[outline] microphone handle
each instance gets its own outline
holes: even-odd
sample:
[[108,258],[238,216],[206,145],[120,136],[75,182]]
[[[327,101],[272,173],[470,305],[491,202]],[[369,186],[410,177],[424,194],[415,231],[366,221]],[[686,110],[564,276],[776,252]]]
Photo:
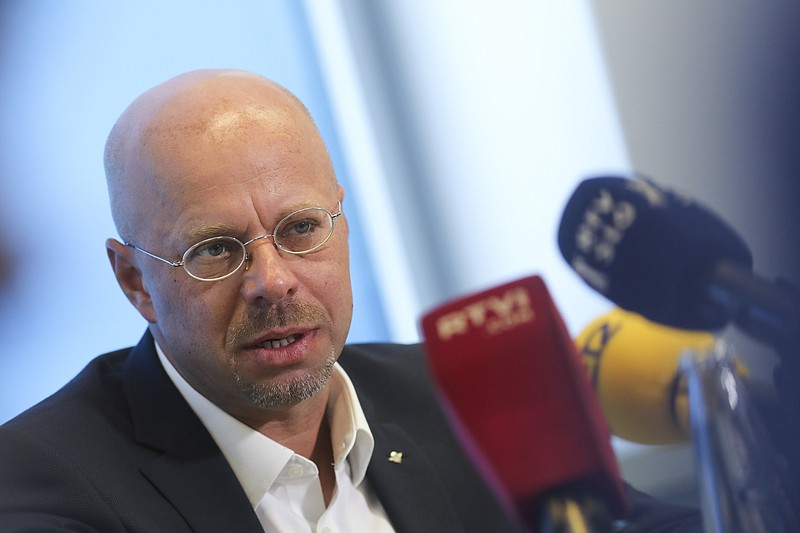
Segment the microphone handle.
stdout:
[[612,530],[612,518],[606,506],[601,499],[585,494],[556,494],[546,498],[540,506],[533,523],[537,524],[539,533],[606,533]]
[[787,283],[774,284],[753,275],[750,271],[730,262],[723,261],[714,266],[709,285],[709,294],[713,302],[722,307],[740,329],[754,338],[770,345],[783,357],[786,346],[796,347],[800,338],[800,299],[797,295],[798,290]]
[[797,352],[800,345],[800,288],[786,281],[779,280],[774,285],[731,263],[723,262],[715,266],[709,295],[718,303],[726,307],[733,319],[733,323],[746,334],[772,347],[781,360],[773,372],[775,387],[777,391],[777,401],[757,406],[764,417],[767,428],[777,447],[786,457],[792,480],[800,480],[800,425],[797,414],[800,410],[800,358]]

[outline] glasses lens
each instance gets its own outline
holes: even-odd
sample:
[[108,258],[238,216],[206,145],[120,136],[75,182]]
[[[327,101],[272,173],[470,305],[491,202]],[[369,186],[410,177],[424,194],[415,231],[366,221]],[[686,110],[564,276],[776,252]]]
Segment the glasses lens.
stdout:
[[295,253],[302,253],[312,251],[323,245],[331,236],[333,229],[333,221],[330,213],[321,208],[307,208],[291,214],[281,221],[277,226],[274,237],[276,244],[283,249]]
[[230,274],[239,268],[244,261],[245,251],[243,244],[234,238],[228,237],[215,237],[200,242],[191,247],[184,255],[184,266],[187,272],[194,277],[203,280],[214,280]]

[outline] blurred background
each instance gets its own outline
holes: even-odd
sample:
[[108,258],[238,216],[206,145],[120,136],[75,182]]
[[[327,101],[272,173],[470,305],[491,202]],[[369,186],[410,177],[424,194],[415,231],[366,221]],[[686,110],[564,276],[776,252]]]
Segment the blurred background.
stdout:
[[[0,423],[55,391],[98,354],[137,343],[146,325],[120,292],[107,262],[103,240],[116,235],[108,209],[101,155],[106,136],[122,109],[144,90],[185,70],[212,67],[244,68],[271,77],[301,97],[319,124],[347,193],[344,207],[351,222],[355,313],[350,341],[417,341],[419,316],[440,302],[531,274],[542,274],[573,334],[612,306],[580,281],[557,252],[556,233],[563,206],[579,181],[594,175],[641,172],[700,201],[730,222],[752,247],[758,274],[798,282],[800,131],[800,70],[795,67],[800,4],[792,2],[757,3],[590,0],[436,0],[229,0],[117,1],[3,0],[0,4],[0,339]],[[626,477],[642,489],[676,501],[694,501],[696,491],[690,450],[685,446],[641,446],[615,440]],[[732,330],[729,334],[758,377],[768,381],[774,356]]]

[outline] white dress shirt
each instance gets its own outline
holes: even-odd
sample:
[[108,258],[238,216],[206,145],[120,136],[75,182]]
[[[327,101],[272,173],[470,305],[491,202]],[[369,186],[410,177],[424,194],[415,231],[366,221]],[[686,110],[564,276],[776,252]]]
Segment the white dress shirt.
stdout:
[[156,349],[161,363],[171,380],[210,433],[233,469],[265,531],[332,533],[368,532],[373,533],[394,532],[384,510],[366,481],[365,474],[374,446],[374,440],[349,377],[337,362],[330,383],[330,394],[327,410],[333,448],[336,486],[329,505],[325,507],[316,464],[249,427],[222,410],[191,387],[173,366],[156,342]]

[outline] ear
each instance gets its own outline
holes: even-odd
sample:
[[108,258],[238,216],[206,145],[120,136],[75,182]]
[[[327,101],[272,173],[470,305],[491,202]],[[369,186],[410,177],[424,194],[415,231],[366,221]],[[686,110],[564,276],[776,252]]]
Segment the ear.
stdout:
[[133,248],[125,245],[113,238],[106,241],[107,254],[118,283],[129,300],[140,313],[148,322],[153,323],[157,321],[156,313],[149,293],[143,281],[142,273],[133,261],[132,255],[136,252]]
[[[343,215],[344,215],[344,201],[345,191],[343,186],[339,183],[337,186],[337,198],[341,207]],[[349,224],[346,216],[341,216],[341,224],[344,228],[347,234],[349,235]]]

